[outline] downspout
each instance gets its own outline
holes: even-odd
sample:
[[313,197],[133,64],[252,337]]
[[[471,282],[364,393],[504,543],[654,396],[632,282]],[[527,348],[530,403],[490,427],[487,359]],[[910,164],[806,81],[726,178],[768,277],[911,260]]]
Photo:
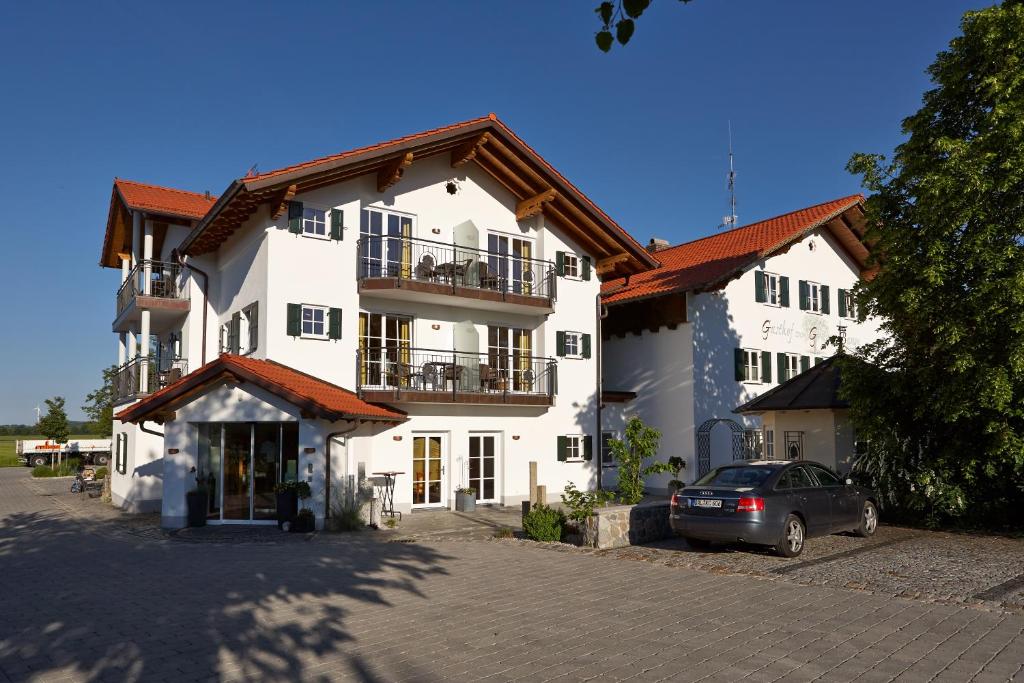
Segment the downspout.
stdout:
[[203,297],[202,328],[201,335],[201,366],[206,365],[207,345],[207,333],[208,303],[208,288],[209,278],[206,272],[191,264],[186,264],[182,256],[176,248],[172,252],[172,256],[176,263],[182,267],[186,267],[202,276],[203,282],[201,289]]
[[596,348],[596,359],[597,367],[596,371],[597,389],[597,444],[598,448],[597,459],[597,490],[603,490],[603,462],[601,462],[603,425],[602,421],[603,399],[602,336],[602,321],[608,314],[607,307],[601,304],[601,293],[599,292],[596,298],[597,313]]
[[325,512],[324,517],[326,526],[326,520],[330,518],[331,470],[331,443],[334,438],[348,434],[357,429],[360,425],[360,420],[353,420],[351,426],[347,429],[331,433],[327,435],[326,440],[325,459],[326,457],[325,470]]
[[145,420],[141,420],[138,424],[140,431],[163,438],[164,437],[164,433],[152,430],[145,427]]

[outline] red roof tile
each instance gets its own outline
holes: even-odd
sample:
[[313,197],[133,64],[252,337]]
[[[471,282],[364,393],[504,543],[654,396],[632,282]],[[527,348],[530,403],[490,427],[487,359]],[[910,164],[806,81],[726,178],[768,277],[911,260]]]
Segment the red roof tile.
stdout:
[[321,418],[333,421],[344,419],[360,419],[399,422],[406,420],[405,414],[385,406],[369,403],[361,399],[353,392],[331,383],[275,362],[228,354],[224,354],[190,374],[121,411],[115,416],[118,420],[135,422],[148,419],[193,390],[226,374],[242,382],[250,382]]
[[216,196],[148,184],[120,179],[115,179],[115,186],[129,209],[136,209],[192,219],[198,219],[203,217],[216,200]]
[[834,200],[655,252],[653,256],[662,263],[660,267],[631,276],[628,287],[623,288],[624,279],[609,280],[601,285],[605,303],[616,303],[681,291],[698,290],[713,287],[732,274],[784,247],[807,232],[821,226],[844,211],[863,201],[863,195],[857,194]]

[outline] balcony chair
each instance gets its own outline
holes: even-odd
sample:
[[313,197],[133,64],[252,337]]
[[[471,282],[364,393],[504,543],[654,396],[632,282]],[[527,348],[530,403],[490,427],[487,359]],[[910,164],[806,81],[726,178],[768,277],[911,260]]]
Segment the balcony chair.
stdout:
[[481,261],[477,263],[477,269],[479,284],[480,287],[486,289],[500,289],[501,280],[500,276],[490,271],[487,263]]

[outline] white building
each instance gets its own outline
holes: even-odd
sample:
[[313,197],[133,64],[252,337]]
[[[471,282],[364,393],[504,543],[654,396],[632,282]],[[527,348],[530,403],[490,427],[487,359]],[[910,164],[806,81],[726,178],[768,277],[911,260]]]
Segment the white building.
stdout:
[[453,489],[471,485],[482,503],[515,504],[530,497],[529,462],[537,462],[537,480],[555,501],[567,481],[591,489],[598,478],[593,446],[598,432],[598,324],[600,279],[628,276],[657,265],[650,254],[493,115],[236,180],[218,198],[116,180],[101,265],[123,269],[114,330],[120,334],[119,410],[114,427],[116,449],[112,487],[116,503],[132,510],[160,509],[165,527],[185,524],[185,495],[199,477],[211,488],[210,522],[259,522],[273,517],[273,486],[277,481],[304,478],[313,488],[312,506],[322,524],[331,492],[349,475],[398,472],[393,506],[400,511],[453,505]]
[[[860,194],[835,200],[677,246],[660,248],[653,239],[650,248],[662,265],[653,270],[604,284],[603,359],[604,389],[630,393],[618,403],[605,402],[602,419],[603,439],[620,438],[626,416],[636,415],[662,432],[660,459],[681,455],[687,464],[681,478],[688,483],[713,468],[739,458],[809,458],[839,469],[849,468],[855,439],[844,411],[834,412],[830,407],[736,413],[735,409],[803,372],[835,353],[835,346],[824,347],[827,339],[843,332],[848,349],[875,340],[878,333],[875,321],[859,319],[848,293],[860,277],[870,277]],[[614,463],[604,462],[604,485],[614,483]],[[669,477],[661,476],[648,483],[656,489],[666,484]]]

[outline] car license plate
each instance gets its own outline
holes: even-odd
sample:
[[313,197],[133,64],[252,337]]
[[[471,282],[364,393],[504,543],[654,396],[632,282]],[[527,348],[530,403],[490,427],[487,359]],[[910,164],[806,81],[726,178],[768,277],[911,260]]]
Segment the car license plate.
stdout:
[[695,499],[695,506],[701,508],[722,508],[722,501],[719,499],[699,499]]

